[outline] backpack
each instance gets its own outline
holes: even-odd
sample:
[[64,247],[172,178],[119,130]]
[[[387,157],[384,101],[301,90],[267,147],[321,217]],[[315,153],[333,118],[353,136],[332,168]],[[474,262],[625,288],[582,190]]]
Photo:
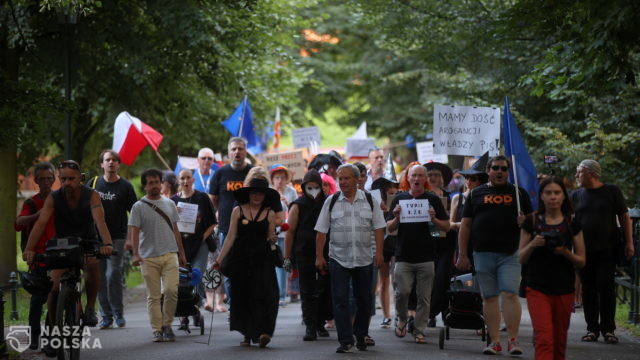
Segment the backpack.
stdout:
[[[337,200],[341,193],[340,191],[336,192],[332,196],[329,207],[329,212],[330,214]],[[373,211],[374,207],[371,193],[367,191],[365,191],[365,195],[368,202],[370,206],[372,211]]]

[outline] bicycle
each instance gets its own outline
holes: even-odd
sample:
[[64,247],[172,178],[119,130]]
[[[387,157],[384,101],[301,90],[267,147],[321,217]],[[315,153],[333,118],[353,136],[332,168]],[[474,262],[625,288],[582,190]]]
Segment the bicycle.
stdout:
[[[62,360],[79,360],[84,326],[84,313],[81,300],[82,288],[82,270],[84,266],[86,257],[109,258],[99,253],[100,243],[96,240],[86,240],[75,237],[51,239],[47,244],[46,253],[34,255],[36,261],[45,263],[47,269],[69,269],[60,276],[59,291],[56,306],[56,314],[54,327],[50,332],[50,345],[57,339],[57,359]],[[117,251],[111,253],[117,256]]]

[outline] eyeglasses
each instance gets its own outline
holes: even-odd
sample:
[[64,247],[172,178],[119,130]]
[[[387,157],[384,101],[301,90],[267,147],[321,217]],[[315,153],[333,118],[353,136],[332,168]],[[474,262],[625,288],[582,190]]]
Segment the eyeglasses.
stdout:
[[203,160],[207,161],[205,160],[212,161],[213,159],[213,157],[202,157],[199,159]]
[[59,164],[58,169],[69,168],[76,170],[79,170],[79,166],[77,163],[69,161],[64,161]]
[[509,170],[509,167],[507,166],[501,166],[493,165],[495,166],[491,166],[491,169],[495,171],[500,171],[498,170],[505,172]]

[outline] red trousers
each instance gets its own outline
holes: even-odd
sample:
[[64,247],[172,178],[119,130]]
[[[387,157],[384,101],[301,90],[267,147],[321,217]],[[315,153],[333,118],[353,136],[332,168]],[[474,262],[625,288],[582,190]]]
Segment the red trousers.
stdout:
[[527,287],[526,292],[527,303],[534,331],[535,341],[535,360],[564,360],[567,342],[567,334],[570,322],[571,313],[573,309],[574,293],[562,295],[548,295]]

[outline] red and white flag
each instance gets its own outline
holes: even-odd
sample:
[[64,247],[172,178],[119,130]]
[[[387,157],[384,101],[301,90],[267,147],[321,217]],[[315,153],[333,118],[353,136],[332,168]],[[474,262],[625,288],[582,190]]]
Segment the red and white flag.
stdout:
[[119,153],[122,164],[132,165],[139,153],[148,145],[152,147],[156,152],[164,136],[139,119],[130,115],[127,111],[120,113],[116,119],[114,127],[113,149]]
[[281,135],[281,126],[280,111],[279,107],[276,107],[276,112],[274,128],[274,136],[273,149],[277,151],[279,150],[280,141]]

